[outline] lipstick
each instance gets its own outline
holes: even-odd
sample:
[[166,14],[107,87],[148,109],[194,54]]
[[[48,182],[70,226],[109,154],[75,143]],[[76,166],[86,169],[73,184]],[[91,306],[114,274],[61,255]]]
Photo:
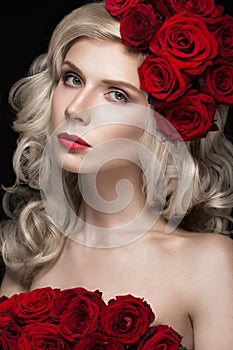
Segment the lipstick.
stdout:
[[65,132],[63,133],[58,134],[58,140],[61,146],[67,149],[78,151],[86,150],[92,147],[90,145],[84,140],[76,135],[73,135]]

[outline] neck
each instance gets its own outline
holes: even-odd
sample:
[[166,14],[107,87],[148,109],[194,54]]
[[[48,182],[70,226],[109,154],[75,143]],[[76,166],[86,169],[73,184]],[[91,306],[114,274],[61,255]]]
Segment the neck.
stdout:
[[141,190],[141,186],[140,169],[134,164],[127,167],[102,171],[97,174],[97,176],[90,174],[81,174],[81,189],[83,198],[79,214],[83,219],[86,222],[92,225],[105,228],[112,228],[124,225],[135,219],[140,213],[145,205],[145,200]]
[[114,247],[127,244],[136,240],[151,229],[158,220],[158,216],[154,209],[147,207],[142,190],[140,170],[137,165],[133,164],[126,167],[120,167],[104,171],[100,171],[97,175],[93,174],[83,174],[79,175],[79,185],[82,197],[82,200],[78,215],[80,219],[78,229],[73,231],[72,239],[85,245],[97,247]]

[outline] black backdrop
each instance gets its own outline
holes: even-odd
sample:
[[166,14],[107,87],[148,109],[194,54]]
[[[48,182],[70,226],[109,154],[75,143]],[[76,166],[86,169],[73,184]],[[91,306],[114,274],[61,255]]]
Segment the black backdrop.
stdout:
[[[34,1],[28,3],[22,0],[19,2],[14,2],[9,0],[0,6],[0,38],[1,42],[0,65],[0,184],[7,186],[13,184],[14,179],[14,175],[12,167],[12,157],[15,146],[17,135],[11,130],[11,124],[13,116],[7,102],[7,98],[10,87],[17,79],[25,75],[33,59],[39,54],[46,51],[50,37],[55,26],[65,14],[76,7],[81,5],[86,2],[91,2],[91,0],[84,0],[42,1],[38,2]],[[227,1],[215,1],[225,6],[226,11],[232,15],[233,9],[231,2]],[[232,110],[228,125],[228,132],[233,138],[232,126]],[[0,219],[5,217],[0,204]],[[0,202],[3,193],[0,189]]]
[[[87,2],[92,1],[86,0],[39,1],[26,2],[22,0],[21,2],[10,1],[0,4],[0,40],[1,44],[0,49],[0,185],[8,186],[13,184],[15,178],[12,165],[12,157],[16,144],[17,134],[11,129],[13,114],[8,104],[8,97],[9,89],[16,80],[26,75],[29,67],[33,59],[38,55],[46,51],[53,30],[58,22],[69,12],[73,9]],[[5,217],[1,204],[3,191],[0,187],[0,220]]]

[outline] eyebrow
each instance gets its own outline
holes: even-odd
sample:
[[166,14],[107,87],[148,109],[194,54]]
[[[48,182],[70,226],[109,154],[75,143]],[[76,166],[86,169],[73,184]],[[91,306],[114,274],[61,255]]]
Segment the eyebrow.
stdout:
[[[142,91],[133,85],[125,81],[109,79],[102,79],[102,83],[108,85],[117,86],[121,87],[120,86],[128,88],[140,93]],[[62,66],[65,65],[69,65],[70,67],[78,72],[79,72],[80,75],[82,75],[82,73],[78,67],[70,61],[67,60],[63,62]]]
[[71,62],[67,60],[63,62],[62,65],[62,66],[67,65],[71,67],[72,69],[76,71],[82,76],[82,73],[80,69],[75,65]]
[[127,82],[118,80],[107,79],[103,79],[102,81],[105,85],[106,84],[114,86],[120,86],[128,88],[133,90],[137,92],[140,92],[141,90],[137,88],[133,85]]

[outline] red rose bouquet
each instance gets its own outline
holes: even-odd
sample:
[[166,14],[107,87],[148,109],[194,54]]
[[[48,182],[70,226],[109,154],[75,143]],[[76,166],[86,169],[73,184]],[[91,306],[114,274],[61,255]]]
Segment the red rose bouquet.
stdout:
[[[156,115],[160,120],[157,126],[167,139],[174,140],[182,139],[186,141],[198,140],[207,136],[208,132],[218,130],[215,118],[216,109],[221,104],[228,106],[233,106],[233,17],[224,12],[223,6],[215,4],[214,0],[191,0],[187,1],[179,0],[106,0],[106,7],[109,13],[120,21],[120,31],[123,45],[131,46],[145,54],[145,58],[138,70],[142,89],[148,93],[148,101],[154,106]],[[195,102],[200,112],[194,112],[195,107],[192,100],[189,107],[190,98],[195,90]],[[171,123],[177,132],[172,130]]]
[[3,296],[0,300],[0,350],[32,350],[36,349],[79,350],[109,349],[114,350],[123,350],[127,349],[136,350],[154,350],[158,349],[177,350],[185,349],[181,344],[182,336],[173,329],[167,325],[151,325],[156,317],[149,304],[141,298],[130,295],[122,295],[110,300],[106,305],[102,298],[102,293],[98,290],[93,292],[82,288],[76,288],[63,290],[46,287],[27,292],[13,295],[9,298]]

